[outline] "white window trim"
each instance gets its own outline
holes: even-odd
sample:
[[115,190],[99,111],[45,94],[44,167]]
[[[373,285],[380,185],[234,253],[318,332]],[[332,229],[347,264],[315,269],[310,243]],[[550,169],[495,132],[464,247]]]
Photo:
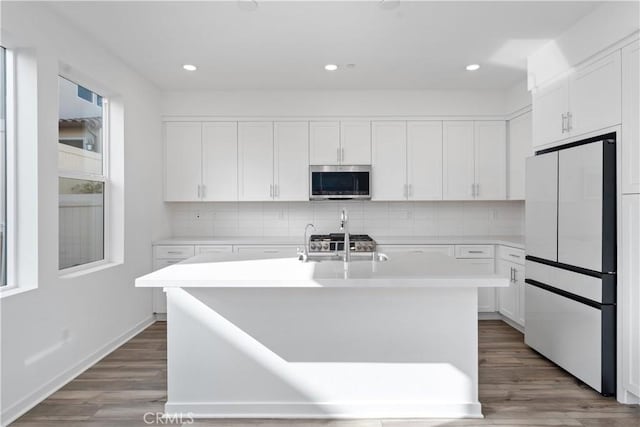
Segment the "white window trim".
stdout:
[[[110,104],[108,99],[103,96],[102,99],[103,116],[102,139],[102,169],[103,173],[101,175],[74,171],[62,170],[58,170],[58,178],[65,178],[78,179],[103,182],[103,259],[87,263],[58,270],[58,276],[61,278],[72,278],[91,273],[120,264],[120,263],[113,262],[111,248],[111,200],[109,159],[110,155]],[[59,72],[59,76],[80,85],[73,77],[68,77]]]

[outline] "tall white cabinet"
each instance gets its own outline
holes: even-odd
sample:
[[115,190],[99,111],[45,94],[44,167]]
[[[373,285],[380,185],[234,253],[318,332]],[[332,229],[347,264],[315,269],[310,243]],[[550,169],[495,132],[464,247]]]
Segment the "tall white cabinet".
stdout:
[[165,124],[164,132],[165,142],[165,155],[164,162],[165,168],[164,201],[190,201],[199,199],[202,180],[202,165],[201,161],[202,145],[202,125],[198,122],[174,122]]
[[372,200],[407,200],[407,184],[406,179],[407,168],[406,121],[374,121],[372,125]]
[[308,128],[307,122],[274,122],[274,200],[289,201],[309,201],[309,178],[308,159],[309,155]]
[[640,41],[636,41],[622,49],[622,99],[622,191],[627,194],[640,193],[640,78]]
[[445,121],[443,125],[443,198],[447,200],[506,200],[506,126],[504,121]]
[[532,113],[530,111],[510,120],[508,124],[508,199],[513,200],[525,200],[525,159],[533,155],[532,144]]
[[238,126],[238,173],[239,201],[263,201],[272,200],[274,196],[273,174],[274,170],[273,141],[273,122],[241,122]]

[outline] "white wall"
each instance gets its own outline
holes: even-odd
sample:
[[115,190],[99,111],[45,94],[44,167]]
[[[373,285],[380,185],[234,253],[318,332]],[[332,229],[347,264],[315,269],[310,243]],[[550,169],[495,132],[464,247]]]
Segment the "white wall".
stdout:
[[162,105],[163,116],[222,116],[226,117],[277,116],[285,117],[372,116],[481,116],[489,117],[503,116],[505,112],[505,91],[410,90],[323,90],[237,91],[170,91],[163,94]]
[[512,114],[526,108],[531,108],[532,102],[531,92],[527,88],[527,80],[525,79],[517,83],[506,91],[506,97],[505,101],[507,114]]
[[318,233],[338,232],[340,210],[344,207],[348,209],[350,221],[350,233],[368,233],[375,238],[379,236],[421,236],[524,235],[524,201],[488,202],[479,201],[459,202],[413,202],[320,201],[314,202],[215,203],[171,203],[170,210],[173,237],[231,236],[283,236],[298,237],[302,240],[305,224],[314,223]]
[[[38,223],[21,224],[24,230],[36,230],[37,255],[29,260],[31,272],[21,277],[37,277],[37,283],[19,283],[38,287],[27,292],[4,297],[1,301],[1,423],[5,424],[85,368],[121,340],[151,320],[151,296],[148,291],[134,288],[133,279],[151,269],[150,241],[169,232],[161,197],[161,144],[159,91],[84,34],[77,32],[45,4],[25,2],[3,2],[2,41],[8,47],[33,54],[37,67],[32,74],[37,81],[37,121],[27,125],[37,131],[37,135],[20,133],[20,143],[37,145],[37,169],[29,172],[37,175],[36,194],[21,192],[19,199],[34,199]],[[124,239],[116,252],[122,263],[97,272],[72,278],[58,278],[58,209],[57,154],[58,76],[61,63],[69,65],[71,71],[111,90],[123,114],[124,123],[114,128],[114,135],[124,136],[124,143],[114,147],[113,157],[124,159],[124,168],[114,164],[114,196],[125,202],[124,214],[113,217],[115,230],[124,230]],[[28,94],[20,93],[20,102],[29,103]]]

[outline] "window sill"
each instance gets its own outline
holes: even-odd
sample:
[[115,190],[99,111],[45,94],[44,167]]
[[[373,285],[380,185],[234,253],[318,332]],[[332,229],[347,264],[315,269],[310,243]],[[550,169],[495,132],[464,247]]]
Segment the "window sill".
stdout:
[[11,286],[7,285],[0,288],[0,299],[8,298],[9,297],[28,292],[29,291],[35,290],[38,288],[33,286],[29,287]]
[[71,279],[94,273],[104,270],[119,266],[123,264],[122,262],[101,262],[99,263],[95,263],[91,265],[76,267],[59,271],[59,278],[64,279]]

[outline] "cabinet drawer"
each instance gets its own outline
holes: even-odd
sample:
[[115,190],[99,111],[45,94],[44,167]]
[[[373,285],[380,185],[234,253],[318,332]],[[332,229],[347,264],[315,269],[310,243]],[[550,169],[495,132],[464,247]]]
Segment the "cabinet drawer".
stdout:
[[454,256],[454,247],[451,245],[382,245],[377,247],[377,251],[384,253],[396,253],[400,252],[419,253],[439,253],[450,256]]
[[153,264],[153,268],[154,270],[158,270],[178,263],[182,261],[182,259],[156,259]]
[[525,258],[525,254],[523,250],[506,246],[499,246],[498,249],[498,258],[511,262],[519,264],[524,266]]
[[228,253],[232,252],[233,248],[231,245],[195,245],[195,254],[198,255],[206,254],[221,253]]
[[456,258],[494,258],[494,245],[455,245],[455,254]]
[[155,246],[155,259],[185,259],[194,256],[195,252],[194,250],[194,246],[190,245],[164,245],[160,246]]
[[297,253],[297,247],[293,246],[255,246],[247,245],[245,246],[236,246],[235,249],[237,253],[250,254],[264,254],[281,255],[287,257],[295,257]]

